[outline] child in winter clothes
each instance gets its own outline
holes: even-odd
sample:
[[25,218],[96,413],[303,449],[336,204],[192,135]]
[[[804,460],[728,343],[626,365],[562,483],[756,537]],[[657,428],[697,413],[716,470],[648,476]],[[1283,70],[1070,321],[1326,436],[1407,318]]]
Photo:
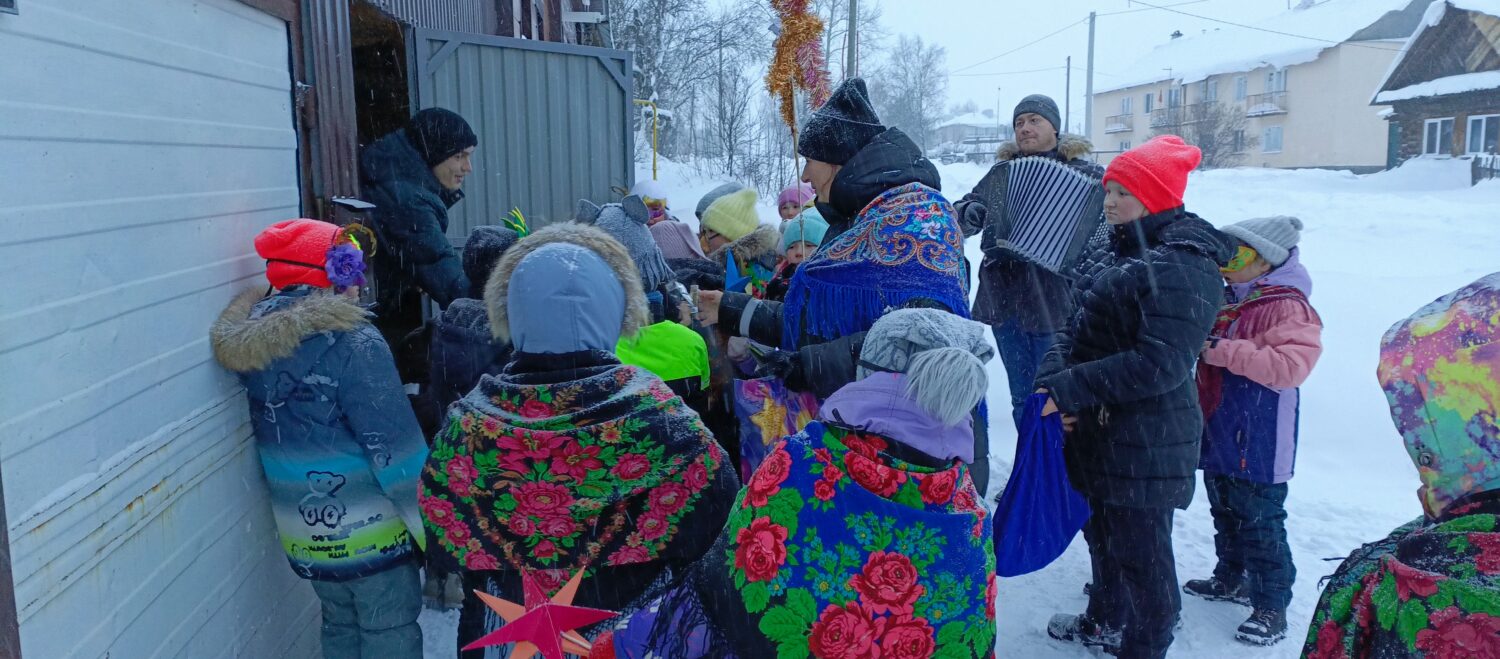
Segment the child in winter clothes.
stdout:
[[785,223],[789,222],[796,218],[812,205],[816,196],[813,188],[809,183],[799,182],[798,184],[788,187],[781,192],[777,201],[778,211],[784,227]]
[[1077,312],[1042,364],[1036,384],[1051,400],[1043,415],[1061,411],[1068,434],[1063,451],[1070,481],[1089,502],[1092,514],[1083,531],[1093,562],[1093,585],[1085,615],[1054,615],[1047,632],[1056,639],[1119,649],[1120,657],[1162,658],[1170,646],[1181,603],[1171,539],[1173,510],[1191,503],[1203,428],[1192,370],[1212,327],[1223,294],[1219,268],[1233,253],[1226,238],[1206,222],[1184,210],[1182,199],[1189,173],[1201,162],[1201,152],[1173,135],[1154,139],[1112,160],[1103,180],[1106,190],[1105,213],[1112,230],[1110,242],[1087,258],[1076,283]]
[[771,280],[767,283],[763,299],[782,302],[790,284],[791,278],[801,264],[815,252],[821,244],[828,229],[827,223],[823,221],[819,212],[814,208],[803,211],[799,216],[785,224],[782,231],[782,243],[784,255]]
[[1285,531],[1287,484],[1293,472],[1298,430],[1299,390],[1321,354],[1321,320],[1308,302],[1312,281],[1300,261],[1297,246],[1303,223],[1294,217],[1253,219],[1221,229],[1239,242],[1237,256],[1222,271],[1228,286],[1226,301],[1200,359],[1197,382],[1205,420],[1201,464],[1215,525],[1218,562],[1212,578],[1188,581],[1184,592],[1213,601],[1232,601],[1253,606],[1253,614],[1237,631],[1236,638],[1252,645],[1272,645],[1286,636],[1286,614],[1296,573]]
[[462,262],[471,286],[467,297],[456,300],[432,321],[432,334],[429,344],[429,385],[423,390],[427,405],[436,413],[432,420],[423,424],[430,437],[442,423],[449,406],[469,392],[483,375],[502,372],[510,354],[510,347],[494,341],[483,306],[483,288],[495,264],[505,251],[520,238],[514,230],[496,226],[482,226],[474,228],[466,242]]
[[396,371],[390,349],[354,296],[364,281],[364,256],[356,239],[334,224],[302,219],[277,223],[255,237],[256,252],[267,261],[267,277],[275,292],[267,297],[253,290],[238,296],[213,324],[211,342],[217,362],[236,374],[246,390],[257,447],[267,480],[281,543],[297,575],[309,579],[322,602],[322,644],[324,656],[346,658],[422,658],[422,635],[416,621],[421,608],[421,589],[415,554],[423,540],[416,491],[427,448]]
[[612,634],[595,645],[594,659],[811,656],[816,657],[989,657],[994,649],[996,593],[990,523],[965,465],[973,459],[971,411],[982,399],[988,383],[983,363],[993,356],[985,326],[933,308],[892,311],[873,325],[863,346],[857,379],[829,397],[816,420],[800,433],[778,443],[741,492],[714,549],[688,571],[684,580],[659,598],[630,610]]
[[660,223],[669,221],[676,222],[676,218],[670,216],[670,210],[665,188],[656,180],[640,180],[632,188],[629,195],[641,198],[648,210],[649,214],[648,226],[654,226]]
[[[502,375],[483,377],[476,389],[452,407],[449,427],[435,439],[431,460],[423,471],[419,499],[427,527],[430,559],[467,572],[471,587],[520,602],[522,569],[537,578],[549,597],[578,570],[587,570],[575,605],[610,610],[622,609],[704,554],[722,527],[738,480],[726,456],[694,412],[657,377],[640,368],[621,364],[612,352],[621,338],[635,335],[649,320],[641,277],[626,248],[597,228],[573,223],[551,224],[516,243],[498,263],[486,289],[486,305],[496,338],[512,344],[515,354]],[[461,647],[493,631],[500,624],[476,596],[464,604],[458,642]]]
[[1500,657],[1500,478],[1500,348],[1500,273],[1495,273],[1438,300],[1391,328],[1382,339],[1378,376],[1389,402],[1392,417],[1423,483],[1417,492],[1426,515],[1393,531],[1387,538],[1356,549],[1329,579],[1311,622],[1302,656],[1315,659],[1385,657]]

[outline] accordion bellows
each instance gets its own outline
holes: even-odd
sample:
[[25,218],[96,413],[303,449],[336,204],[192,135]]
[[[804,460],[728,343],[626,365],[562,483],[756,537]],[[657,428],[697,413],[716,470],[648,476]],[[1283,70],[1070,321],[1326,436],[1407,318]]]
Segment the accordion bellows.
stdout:
[[1005,176],[997,177],[983,195],[990,216],[981,243],[986,255],[992,257],[1017,256],[1054,272],[1068,273],[1083,256],[1093,239],[1104,229],[1103,218],[1104,191],[1100,180],[1052,158],[1031,155],[1009,162]]

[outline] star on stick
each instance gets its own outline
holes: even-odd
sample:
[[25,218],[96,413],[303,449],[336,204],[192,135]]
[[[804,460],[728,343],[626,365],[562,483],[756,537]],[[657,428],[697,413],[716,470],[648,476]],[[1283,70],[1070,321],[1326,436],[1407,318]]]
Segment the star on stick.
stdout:
[[581,568],[550,600],[530,572],[522,571],[524,606],[475,590],[475,594],[506,621],[501,628],[464,647],[464,651],[509,643],[516,643],[512,659],[529,659],[540,652],[544,659],[564,659],[564,653],[587,657],[591,648],[590,642],[573,630],[614,617],[616,612],[571,606],[583,575]]

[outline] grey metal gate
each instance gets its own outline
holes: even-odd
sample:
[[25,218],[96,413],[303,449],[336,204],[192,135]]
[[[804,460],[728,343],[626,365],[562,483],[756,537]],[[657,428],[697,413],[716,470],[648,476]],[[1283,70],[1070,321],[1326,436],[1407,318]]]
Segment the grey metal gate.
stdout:
[[513,208],[519,208],[535,228],[571,218],[578,199],[611,201],[614,186],[629,188],[634,182],[632,54],[625,51],[412,27],[408,54],[412,72],[413,111],[438,106],[458,112],[470,122],[479,138],[473,173],[464,185],[465,199],[450,212],[449,236],[460,245],[474,226],[500,223]]

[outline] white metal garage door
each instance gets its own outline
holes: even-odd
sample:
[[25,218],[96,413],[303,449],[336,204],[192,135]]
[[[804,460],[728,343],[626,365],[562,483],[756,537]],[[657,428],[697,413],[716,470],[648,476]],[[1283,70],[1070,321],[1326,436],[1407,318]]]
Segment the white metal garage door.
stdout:
[[247,407],[232,378],[213,365],[205,336],[212,320],[235,291],[264,282],[250,240],[262,226],[298,215],[297,145],[292,113],[286,24],[232,0],[35,0],[21,2],[19,15],[0,14],[0,283],[0,451],[24,654],[29,657],[291,657],[315,655],[317,609],[309,588],[288,569],[276,538],[248,425]]

